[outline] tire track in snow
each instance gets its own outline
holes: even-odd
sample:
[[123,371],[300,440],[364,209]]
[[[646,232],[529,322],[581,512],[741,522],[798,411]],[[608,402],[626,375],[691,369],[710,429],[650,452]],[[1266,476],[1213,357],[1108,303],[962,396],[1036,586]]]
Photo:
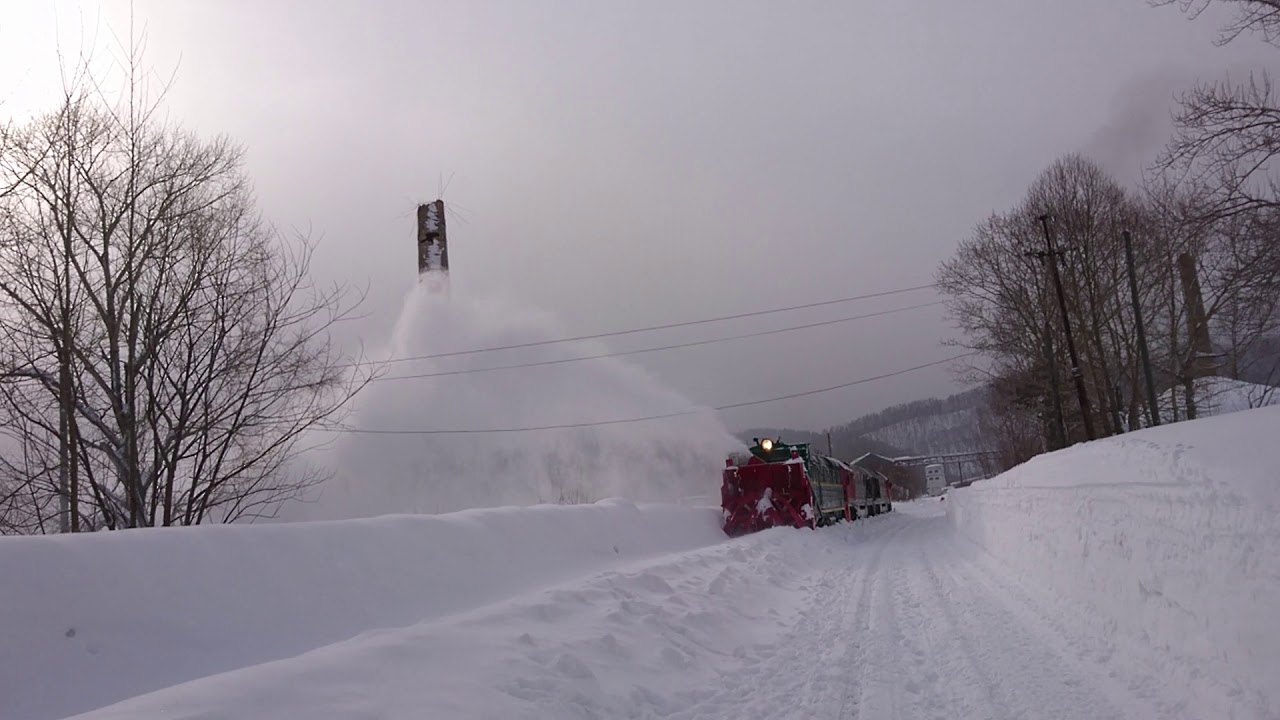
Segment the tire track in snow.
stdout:
[[[1077,629],[1087,626],[1079,616],[1079,609],[1064,606],[1059,599],[1044,595],[1038,602],[1015,578],[999,573],[994,565],[1004,568],[1003,564],[984,549],[965,538],[957,537],[957,544],[947,548],[957,567],[965,567],[967,578],[983,584],[991,597],[1000,599],[1003,608],[1017,616],[1024,627],[1033,631],[1045,645],[1054,648],[1062,659],[1070,664],[1076,673],[1091,680],[1091,684],[1105,695],[1113,705],[1124,708],[1128,716],[1152,714],[1164,718],[1186,717],[1185,709],[1153,703],[1163,682],[1160,678],[1138,673],[1135,667],[1155,667],[1150,658],[1143,657],[1142,662],[1119,665],[1113,661],[1119,639],[1081,632]],[[1139,649],[1125,647],[1126,652]]]
[[[900,623],[896,623],[903,645],[909,648],[912,655],[909,662],[900,662],[896,665],[904,682],[904,688],[914,700],[910,717],[944,719],[953,717],[954,709],[962,704],[952,685],[938,681],[948,676],[945,670],[936,665],[944,640],[938,636],[923,604],[918,582],[913,584],[908,580],[914,575],[904,571],[893,573],[894,587],[893,600],[902,619]],[[912,563],[917,561],[913,547],[900,545],[896,565],[900,570],[910,568]]]
[[[895,591],[890,598],[904,621],[897,631],[902,637],[900,643],[912,648],[914,656],[910,662],[896,661],[893,666],[905,687],[915,699],[910,718],[989,717],[1008,717],[993,680],[966,650],[957,633],[957,625],[947,597],[939,593],[931,581],[929,567],[930,553],[934,551],[933,540],[923,530],[930,520],[917,518],[897,544],[893,566]],[[881,717],[884,713],[872,713],[867,718]]]
[[[957,650],[964,656],[989,697],[995,718],[1088,718],[1100,720],[1127,717],[1100,691],[1096,678],[1084,677],[1070,655],[1045,642],[1037,628],[1042,625],[1010,612],[1003,595],[976,579],[973,561],[957,552],[954,545],[956,541],[943,519],[921,525],[922,535],[937,537],[921,545],[938,551],[946,560],[922,551],[922,565],[941,613],[951,628]],[[999,682],[985,668],[998,668]],[[957,606],[965,612],[963,620],[956,613]]]
[[[883,574],[879,569],[890,539],[907,525],[897,527],[853,526],[821,530],[824,562],[835,566],[809,575],[797,619],[769,653],[757,657],[747,672],[722,673],[727,684],[716,694],[668,717],[677,720],[714,717],[736,718],[799,719],[848,717],[848,703],[859,687],[858,666],[864,666],[867,653],[865,626],[873,585]],[[845,561],[839,554],[871,550],[870,557],[856,556],[852,563]]]
[[[847,643],[836,670],[845,679],[839,692],[837,712],[824,713],[821,717],[857,717],[860,710],[874,651],[869,632],[874,593],[883,578],[880,568],[887,550],[893,545],[893,540],[907,525],[898,520],[899,516],[892,516],[881,521],[888,527],[878,528],[879,534],[874,536],[875,549],[865,568],[860,568],[860,590],[854,603],[844,605],[842,615],[843,638]],[[866,532],[857,534],[851,533],[844,538],[849,551],[858,552],[864,548],[864,543],[857,542]]]
[[902,718],[897,685],[893,669],[902,665],[902,654],[897,640],[903,636],[898,623],[891,582],[895,582],[894,574],[880,571],[884,556],[893,553],[898,538],[909,526],[910,522],[905,522],[880,539],[880,547],[869,573],[871,577],[865,592],[851,612],[862,624],[858,637],[866,639],[860,642],[854,663],[858,670],[858,681],[849,688],[848,696],[855,699],[850,715],[856,718]]
[[[672,714],[670,718],[743,717],[780,718],[796,711],[798,703],[812,697],[815,684],[812,674],[824,656],[821,638],[834,630],[831,616],[817,595],[811,595],[807,606],[789,629],[768,652],[750,659],[734,672],[721,674],[726,684],[710,697],[685,710]],[[829,574],[811,576],[815,583],[834,590],[847,587],[833,581]],[[797,717],[808,717],[807,712]]]

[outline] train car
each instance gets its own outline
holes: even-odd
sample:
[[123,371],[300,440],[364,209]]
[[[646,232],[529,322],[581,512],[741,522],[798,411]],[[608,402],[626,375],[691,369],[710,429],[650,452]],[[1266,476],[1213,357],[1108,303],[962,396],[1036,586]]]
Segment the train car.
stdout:
[[857,492],[858,471],[837,459],[812,453],[807,443],[788,444],[767,438],[754,442],[746,459],[730,457],[726,462],[722,486],[722,505],[725,533],[734,536],[776,526],[819,527],[843,520],[852,520],[857,517],[852,501]]
[[858,517],[869,517],[892,511],[892,485],[886,476],[871,469],[855,466],[854,468],[857,478],[853,486],[854,492],[851,504]]

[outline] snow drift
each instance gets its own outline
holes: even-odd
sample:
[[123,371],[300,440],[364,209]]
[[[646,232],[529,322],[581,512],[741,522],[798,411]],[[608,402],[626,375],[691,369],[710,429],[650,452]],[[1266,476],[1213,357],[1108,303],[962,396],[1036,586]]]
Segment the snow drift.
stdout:
[[[380,381],[364,390],[347,425],[372,430],[491,430],[606,421],[692,411],[692,415],[641,422],[512,433],[411,434],[348,434],[309,454],[308,460],[334,470],[336,477],[319,487],[311,502],[284,506],[281,517],[288,520],[337,519],[401,512],[439,513],[474,507],[586,501],[622,496],[638,501],[678,502],[681,498],[711,494],[718,488],[725,454],[742,446],[723,426],[713,411],[701,410],[633,365],[613,357],[561,364],[557,360],[607,352],[600,343],[579,343],[517,348],[501,352],[461,355],[387,365],[387,377],[459,372],[501,365],[548,362],[553,364],[500,371]],[[409,293],[386,356],[396,358],[535,343],[566,336],[549,317],[526,307],[512,307],[494,299],[447,298],[420,284]]]
[[1243,707],[1248,717],[1273,717],[1280,705],[1280,624],[1276,595],[1280,580],[1280,406],[1157,427],[1040,456],[1004,474],[948,494],[945,504],[954,527],[1013,571],[1033,591],[1070,600],[1075,611],[1063,606],[1071,622],[1084,624],[1109,643],[1094,650],[1100,661],[1116,652],[1152,663],[1183,695],[1188,706],[1166,713],[1203,717],[1239,717]]
[[[898,645],[898,632],[877,626],[874,639],[852,622],[866,619],[874,588],[891,571],[875,572],[894,532],[911,524],[903,512],[821,531],[776,528],[739,539],[622,564],[542,590],[520,594],[476,609],[381,632],[372,632],[292,657],[208,676],[91,711],[82,720],[254,718],[260,720],[387,718],[514,719],[656,718],[713,720],[724,718],[850,717],[850,713],[812,707],[819,693],[838,705],[861,676],[874,685],[886,652]],[[561,516],[576,526],[578,515]],[[695,525],[706,518],[694,512]]]
[[[1194,388],[1197,417],[1203,418],[1255,408],[1280,405],[1280,388],[1217,376],[1210,376],[1195,379]],[[1165,422],[1174,417],[1175,409],[1180,413],[1185,413],[1185,395],[1182,386],[1168,389],[1158,397],[1158,406]]]
[[640,507],[624,501],[610,500],[590,505],[474,510],[443,516],[389,516],[376,519],[267,525],[153,529],[82,535],[0,538],[0,719],[45,720],[91,709],[196,678],[295,655],[376,630],[403,627],[646,558],[725,541],[715,510],[671,507]]

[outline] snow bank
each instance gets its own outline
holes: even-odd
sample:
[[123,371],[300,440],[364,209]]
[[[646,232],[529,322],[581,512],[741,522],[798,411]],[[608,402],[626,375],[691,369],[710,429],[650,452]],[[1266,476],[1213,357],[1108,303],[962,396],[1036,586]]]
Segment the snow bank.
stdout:
[[[470,612],[382,633],[371,633],[290,658],[200,679],[93,711],[79,720],[254,718],[258,720],[389,718],[448,718],[452,720],[608,718],[723,718],[848,717],[847,713],[811,708],[818,685],[839,700],[872,662],[856,662],[852,650],[873,659],[887,644],[871,644],[863,627],[849,627],[865,615],[886,537],[911,521],[897,514],[820,531],[777,528],[735,540],[618,567]],[[860,599],[862,614],[848,611]]]
[[39,720],[62,717],[203,676],[291,656],[375,630],[401,627],[459,612],[639,559],[724,542],[716,511],[704,508],[657,507],[612,500],[589,505],[474,510],[439,516],[390,516],[367,520],[124,531],[91,535],[0,538],[0,719]]
[[[1280,405],[1280,388],[1216,376],[1196,378],[1194,387],[1197,417],[1203,418],[1255,408]],[[1186,401],[1182,386],[1167,390],[1159,396],[1157,404],[1166,423],[1173,417],[1175,400],[1180,417],[1185,416]]]
[[1013,571],[1030,589],[1063,599],[1062,612],[1110,642],[1097,650],[1100,661],[1116,652],[1160,667],[1170,686],[1185,688],[1183,713],[1193,717],[1275,717],[1280,701],[1280,521],[1280,407],[1251,410],[1153,428],[1044,455],[999,476],[950,493],[945,502],[953,526]]

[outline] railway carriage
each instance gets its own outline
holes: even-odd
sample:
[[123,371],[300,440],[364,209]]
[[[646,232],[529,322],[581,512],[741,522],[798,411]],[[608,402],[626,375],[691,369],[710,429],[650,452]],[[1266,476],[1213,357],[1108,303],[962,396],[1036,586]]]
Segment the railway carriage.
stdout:
[[849,521],[891,510],[889,486],[883,475],[848,465],[839,459],[814,453],[807,443],[789,444],[767,438],[755,440],[747,455],[727,458],[723,474],[722,489],[722,508],[725,533],[735,536],[775,526],[820,527],[844,520]]

